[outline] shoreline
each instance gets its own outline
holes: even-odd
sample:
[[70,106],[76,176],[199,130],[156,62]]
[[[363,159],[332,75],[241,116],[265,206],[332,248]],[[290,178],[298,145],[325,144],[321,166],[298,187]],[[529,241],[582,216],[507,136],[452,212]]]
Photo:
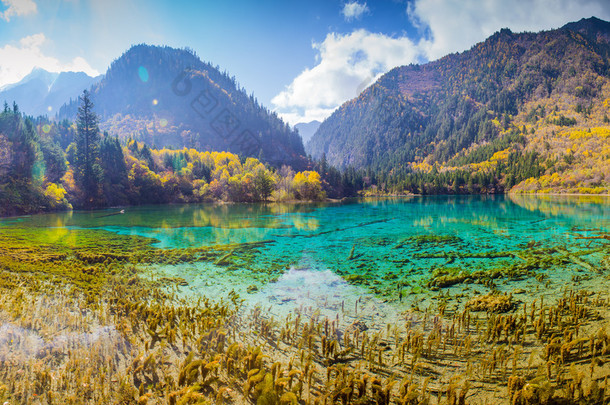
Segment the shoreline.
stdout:
[[256,202],[217,201],[199,202],[192,203],[186,202],[178,202],[144,205],[132,205],[105,207],[101,207],[88,209],[43,210],[29,213],[10,215],[0,215],[0,220],[5,219],[29,217],[35,215],[74,212],[89,212],[104,211],[112,209],[125,209],[150,206],[160,206],[201,205],[233,205],[237,204],[252,205],[310,204],[339,204],[345,202],[378,198],[402,198],[425,197],[465,197],[488,196],[529,196],[542,197],[546,196],[561,197],[595,197],[610,198],[610,194],[590,194],[568,193],[531,193],[509,192],[507,193],[483,194],[389,194],[361,195],[353,197],[333,198],[327,198],[323,200],[296,200]]

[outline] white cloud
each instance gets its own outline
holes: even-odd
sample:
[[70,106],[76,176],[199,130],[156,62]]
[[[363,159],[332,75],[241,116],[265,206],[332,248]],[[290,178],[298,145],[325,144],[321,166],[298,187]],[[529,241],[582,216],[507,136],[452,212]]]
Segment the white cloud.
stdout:
[[369,11],[366,3],[361,4],[356,1],[352,1],[354,2],[349,2],[345,4],[342,10],[342,14],[343,14],[345,19],[348,21],[355,19],[359,19],[364,13]]
[[361,29],[345,35],[330,33],[322,43],[314,43],[313,47],[318,51],[318,64],[310,69],[306,69],[283,91],[271,100],[279,115],[291,124],[314,119],[322,120],[331,114],[334,109],[345,101],[358,95],[359,92],[372,83],[382,74],[396,66],[415,62],[419,56],[416,45],[406,37],[395,38],[380,34],[371,33]]
[[36,13],[37,9],[36,3],[32,0],[1,0],[1,2],[6,8],[5,12],[0,12],[0,17],[8,22],[12,16],[21,16]]
[[593,16],[606,19],[610,18],[610,3],[606,0],[514,0],[510,1],[502,0],[418,0],[407,10],[410,17],[418,26],[429,28],[430,38],[422,41],[419,45],[430,61],[450,53],[462,51],[483,40],[502,28],[508,28],[515,32],[531,31],[536,32],[541,30],[557,28],[569,22]]
[[21,39],[18,46],[6,45],[0,48],[0,86],[17,82],[29,73],[35,67],[39,67],[48,71],[54,72],[69,71],[83,71],[92,76],[99,75],[99,72],[92,68],[84,58],[80,57],[76,57],[72,60],[66,63],[60,62],[57,58],[45,55],[41,48],[47,40],[44,34],[38,33]]

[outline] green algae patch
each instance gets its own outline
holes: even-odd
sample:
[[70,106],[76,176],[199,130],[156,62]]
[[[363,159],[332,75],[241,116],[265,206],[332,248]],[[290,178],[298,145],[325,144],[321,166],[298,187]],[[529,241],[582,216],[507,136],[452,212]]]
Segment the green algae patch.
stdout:
[[360,274],[351,274],[344,277],[344,278],[348,283],[357,284],[361,284],[372,281],[372,277]]
[[[0,267],[19,274],[35,274],[40,280],[47,280],[57,284],[65,283],[73,288],[77,288],[83,291],[89,296],[93,296],[106,286],[110,278],[119,275],[129,274],[133,275],[139,271],[134,266],[159,264],[164,265],[175,265],[187,263],[207,262],[228,268],[249,268],[256,260],[260,252],[259,248],[273,242],[269,241],[246,243],[236,243],[209,247],[174,249],[162,249],[154,247],[155,239],[132,235],[121,235],[100,229],[64,229],[60,230],[29,228],[5,227],[0,229]],[[269,266],[270,274],[279,272],[283,265]]]
[[436,287],[443,288],[455,285],[461,283],[467,279],[472,275],[470,273],[457,268],[438,268],[434,269],[432,274],[431,279],[428,283],[428,287]]
[[401,248],[407,245],[414,245],[420,247],[427,247],[442,246],[457,245],[463,241],[460,237],[453,235],[415,235],[405,239],[395,246],[393,247],[396,249]]

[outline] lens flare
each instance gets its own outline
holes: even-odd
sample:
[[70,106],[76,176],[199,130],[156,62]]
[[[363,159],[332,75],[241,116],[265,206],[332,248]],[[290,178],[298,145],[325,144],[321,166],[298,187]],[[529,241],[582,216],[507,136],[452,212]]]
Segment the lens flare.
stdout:
[[159,120],[159,124],[162,128],[163,127],[167,126],[168,122],[167,119],[163,118]]
[[149,76],[148,72],[146,68],[142,66],[141,65],[138,69],[138,73],[139,77],[142,82],[146,82],[149,80]]
[[42,126],[42,129],[45,134],[48,133],[49,133],[50,129],[51,129],[50,125],[46,124]]

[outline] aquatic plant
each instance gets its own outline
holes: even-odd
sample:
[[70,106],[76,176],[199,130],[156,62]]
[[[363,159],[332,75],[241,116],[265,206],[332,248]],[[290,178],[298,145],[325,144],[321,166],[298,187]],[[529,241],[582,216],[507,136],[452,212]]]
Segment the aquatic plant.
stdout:
[[[145,238],[74,229],[49,244],[34,232],[0,227],[0,399],[12,403],[190,403],[259,403],[263,404],[364,403],[402,404],[431,403],[461,404],[489,392],[503,391],[492,398],[500,403],[530,404],[564,400],[574,403],[602,403],[610,398],[606,380],[610,372],[610,331],[608,327],[610,300],[605,290],[594,294],[586,289],[565,290],[561,297],[520,301],[507,294],[450,295],[441,290],[435,293],[433,306],[405,312],[397,323],[387,324],[374,320],[363,301],[356,300],[353,306],[341,303],[332,317],[321,316],[318,308],[298,308],[286,317],[273,317],[265,307],[247,308],[235,292],[219,302],[202,297],[195,299],[176,292],[189,283],[182,277],[155,277],[147,273],[147,266],[159,263],[174,264],[204,261],[227,267],[256,260],[258,244],[235,244],[193,249],[157,249]],[[584,258],[589,250],[580,255],[573,250],[548,254],[589,272],[569,256]],[[535,246],[525,247],[536,259],[535,266],[551,264]],[[496,278],[469,272],[470,280],[502,280],[508,274],[500,271]],[[535,263],[526,256],[522,263]],[[454,274],[437,272],[440,277]]]

